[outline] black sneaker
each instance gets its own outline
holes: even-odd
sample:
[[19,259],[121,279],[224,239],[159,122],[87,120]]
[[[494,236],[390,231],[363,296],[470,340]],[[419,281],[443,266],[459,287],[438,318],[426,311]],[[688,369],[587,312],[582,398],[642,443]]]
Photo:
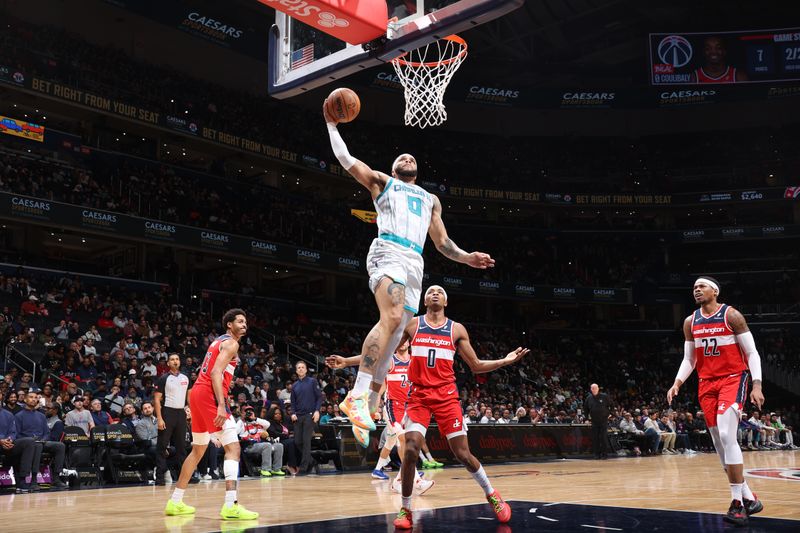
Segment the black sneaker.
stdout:
[[723,518],[724,521],[739,526],[743,526],[747,524],[748,518],[746,511],[742,504],[739,500],[732,500],[731,504],[727,513]]
[[189,481],[189,484],[196,484],[200,482],[200,479],[194,475],[193,474]]
[[51,488],[54,489],[63,489],[67,488],[67,486],[61,479],[56,477],[56,478],[51,484]]
[[41,488],[38,482],[32,482],[30,485],[30,491],[33,492],[40,492],[41,490]]
[[220,478],[220,477],[216,470],[209,470],[209,475],[211,476],[212,480],[219,480]]
[[165,486],[166,484],[166,483],[164,478],[157,478],[154,483],[156,487],[157,486]]
[[32,492],[30,484],[24,483],[18,484],[15,490],[16,494],[26,494]]
[[743,505],[748,516],[758,513],[763,510],[763,505],[754,492],[753,494],[754,500],[743,499]]

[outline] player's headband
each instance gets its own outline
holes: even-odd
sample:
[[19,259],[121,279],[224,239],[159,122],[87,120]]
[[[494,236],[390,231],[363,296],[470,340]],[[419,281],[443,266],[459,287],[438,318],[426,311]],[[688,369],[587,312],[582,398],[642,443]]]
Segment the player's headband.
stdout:
[[695,285],[699,284],[697,283],[702,283],[707,285],[713,288],[718,294],[720,293],[720,289],[718,284],[714,281],[707,278],[701,277],[700,277],[695,281]]
[[436,289],[438,289],[443,293],[445,301],[448,300],[448,296],[444,288],[438,285],[432,285],[426,290],[425,297],[427,297],[431,290]]

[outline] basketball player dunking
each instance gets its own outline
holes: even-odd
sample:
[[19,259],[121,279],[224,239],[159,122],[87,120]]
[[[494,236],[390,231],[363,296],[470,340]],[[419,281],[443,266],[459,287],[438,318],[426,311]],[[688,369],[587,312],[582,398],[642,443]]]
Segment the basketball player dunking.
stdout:
[[[392,363],[385,379],[384,417],[387,423],[387,436],[385,444],[382,449],[379,459],[372,476],[381,479],[387,479],[386,475],[381,476],[382,468],[389,463],[389,454],[397,443],[402,462],[405,450],[405,430],[402,424],[405,417],[407,398],[411,383],[408,377],[408,373],[410,361],[410,344],[406,339],[397,349],[396,353],[392,357]],[[337,355],[332,355],[326,358],[326,365],[333,369],[339,369],[349,366],[359,365],[363,357],[362,355],[345,358]],[[415,489],[420,496],[433,487],[434,481],[421,478],[414,471]],[[396,492],[401,492],[402,472],[396,476],[391,485],[391,489]]]
[[425,294],[426,315],[414,318],[405,328],[403,340],[410,339],[411,355],[408,378],[412,384],[407,403],[404,424],[406,435],[406,448],[402,462],[402,506],[393,524],[399,529],[413,529],[411,498],[415,479],[414,471],[431,416],[435,417],[440,433],[445,436],[454,455],[463,464],[483,490],[499,521],[504,524],[511,519],[511,509],[491,484],[481,464],[470,452],[453,367],[454,357],[458,352],[474,373],[486,373],[516,362],[528,353],[528,349],[520,347],[498,360],[479,360],[471,344],[465,326],[446,317],[444,311],[447,304],[447,294],[442,287],[435,285],[428,288]]
[[737,432],[742,408],[747,397],[748,374],[752,375],[753,389],[749,398],[761,409],[764,399],[761,388],[761,362],[753,337],[742,314],[727,304],[720,304],[717,300],[720,290],[719,281],[705,275],[696,280],[693,289],[694,299],[701,306],[685,320],[683,329],[685,337],[684,357],[673,385],[666,394],[669,404],[678,393],[681,386],[696,366],[699,380],[698,399],[716,450],[729,479],[732,501],[724,519],[732,524],[745,525],[749,515],[762,511],[763,505],[749,488],[744,478],[743,455],[737,440]]
[[189,394],[190,407],[192,411],[192,452],[184,461],[176,487],[165,509],[166,515],[183,515],[194,514],[195,508],[183,503],[182,498],[189,481],[198,464],[205,454],[212,433],[218,438],[224,447],[224,458],[223,469],[226,487],[224,504],[219,515],[226,520],[254,520],[260,515],[256,512],[249,511],[237,502],[237,489],[240,449],[236,426],[228,406],[228,392],[238,360],[239,341],[247,332],[246,312],[241,309],[230,309],[223,315],[222,322],[228,331],[212,342],[203,361],[196,381]]
[[322,105],[333,151],[343,168],[370,192],[377,214],[378,237],[373,240],[367,258],[367,268],[370,288],[374,294],[380,313],[379,321],[366,337],[362,349],[363,358],[353,388],[339,407],[350,418],[357,441],[366,448],[370,431],[376,429],[370,413],[377,412],[381,388],[390,364],[393,351],[398,345],[404,329],[418,309],[423,275],[423,248],[428,233],[439,252],[449,259],[480,269],[494,267],[494,260],[487,254],[478,252],[466,253],[449,238],[441,217],[442,207],[438,198],[416,185],[417,163],[414,157],[403,153],[392,163],[392,176],[374,170],[350,155],[333,119]]

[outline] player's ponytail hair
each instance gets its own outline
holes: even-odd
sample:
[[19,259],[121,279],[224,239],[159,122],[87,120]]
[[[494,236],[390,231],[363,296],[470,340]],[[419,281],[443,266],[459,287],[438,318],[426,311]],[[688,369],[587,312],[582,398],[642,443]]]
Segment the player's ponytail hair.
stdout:
[[246,317],[246,313],[243,309],[239,308],[232,308],[225,312],[222,318],[222,324],[224,328],[228,329],[228,324],[235,321],[238,315],[242,315]]

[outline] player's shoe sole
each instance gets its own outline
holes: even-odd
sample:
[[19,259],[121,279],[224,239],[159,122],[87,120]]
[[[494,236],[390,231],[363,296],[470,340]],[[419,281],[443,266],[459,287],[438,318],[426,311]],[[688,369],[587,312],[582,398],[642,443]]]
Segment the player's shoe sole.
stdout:
[[353,424],[352,428],[355,440],[358,444],[364,448],[367,448],[369,444],[370,434],[368,430],[361,428]]

